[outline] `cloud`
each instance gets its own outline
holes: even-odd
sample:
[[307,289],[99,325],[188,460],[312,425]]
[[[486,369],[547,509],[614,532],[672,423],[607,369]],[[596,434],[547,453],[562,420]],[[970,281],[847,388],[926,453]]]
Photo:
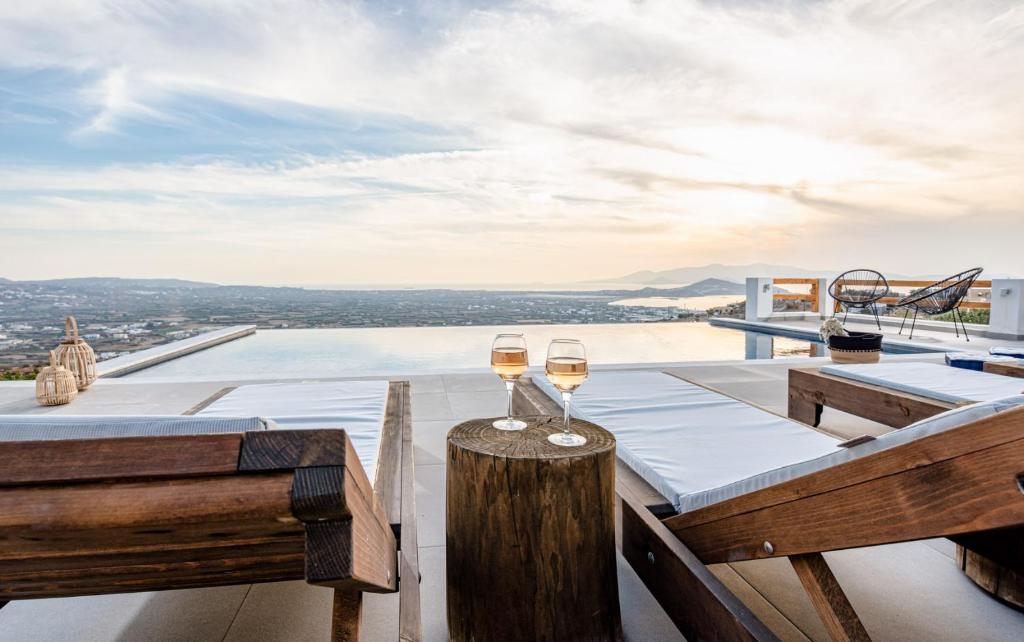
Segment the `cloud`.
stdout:
[[[585,242],[590,253],[562,270],[562,278],[589,278],[596,271],[670,268],[700,259],[743,262],[799,257],[807,264],[832,265],[876,250],[878,229],[858,222],[907,221],[887,231],[905,245],[896,255],[878,257],[903,272],[943,251],[964,253],[963,240],[944,234],[943,222],[973,218],[979,227],[1022,224],[1004,216],[1024,203],[1024,121],[1018,115],[1024,96],[1024,13],[1012,2],[967,3],[836,0],[815,3],[579,0],[422,4],[255,0],[103,3],[48,0],[0,4],[0,153],[0,194],[2,225],[43,246],[62,224],[100,235],[156,229],[185,243],[273,248],[299,260],[309,254],[346,253],[362,256],[395,279],[428,271],[447,281],[461,281],[466,248],[517,246],[527,280],[543,279],[552,248]],[[31,92],[17,86],[30,71],[60,70],[64,91]],[[1002,244],[976,253],[1009,271],[1017,256]],[[31,143],[2,143],[4,131],[14,132],[56,147],[34,156]],[[24,111],[12,96],[50,111]],[[500,279],[501,267],[482,270]]]

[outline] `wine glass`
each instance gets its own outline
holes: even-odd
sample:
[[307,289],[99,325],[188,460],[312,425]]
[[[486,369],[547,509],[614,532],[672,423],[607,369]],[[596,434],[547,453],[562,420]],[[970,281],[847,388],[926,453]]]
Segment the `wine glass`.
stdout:
[[570,405],[572,393],[585,381],[588,375],[588,366],[585,349],[582,343],[576,340],[556,339],[549,345],[546,362],[546,374],[549,381],[561,393],[563,401],[563,432],[550,435],[548,438],[551,443],[564,446],[580,446],[586,443],[586,438],[570,432]]
[[493,370],[505,383],[508,396],[507,415],[505,419],[495,421],[492,425],[497,429],[509,431],[516,431],[526,429],[527,423],[512,418],[512,403],[514,386],[516,381],[528,369],[528,355],[525,338],[522,334],[498,334],[492,343],[491,358],[491,366]]

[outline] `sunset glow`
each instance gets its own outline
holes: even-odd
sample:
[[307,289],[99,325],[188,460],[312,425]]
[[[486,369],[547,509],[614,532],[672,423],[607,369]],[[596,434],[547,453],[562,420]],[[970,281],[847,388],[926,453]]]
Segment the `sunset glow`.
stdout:
[[944,273],[983,263],[989,273],[1021,273],[1020,240],[1024,233],[1024,10],[1015,2],[717,1],[446,3],[12,1],[0,4],[0,248],[6,277],[163,276],[236,283],[294,284],[564,282],[705,263],[773,262],[836,270],[862,263],[906,274]]

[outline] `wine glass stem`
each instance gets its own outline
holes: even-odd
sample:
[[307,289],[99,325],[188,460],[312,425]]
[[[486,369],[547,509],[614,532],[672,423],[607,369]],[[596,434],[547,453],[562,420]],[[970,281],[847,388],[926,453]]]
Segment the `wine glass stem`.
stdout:
[[508,401],[507,406],[507,419],[510,425],[512,421],[513,405],[513,392],[515,381],[513,380],[506,380],[505,383],[507,391],[507,397]]
[[572,394],[569,392],[562,392],[563,406],[563,431],[565,435],[570,434],[570,405]]

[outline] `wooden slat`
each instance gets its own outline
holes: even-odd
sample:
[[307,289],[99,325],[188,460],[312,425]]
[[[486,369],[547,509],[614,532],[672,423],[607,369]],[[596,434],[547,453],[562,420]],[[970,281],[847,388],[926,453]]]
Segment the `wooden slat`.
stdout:
[[233,386],[231,387],[226,387],[219,390],[209,397],[200,402],[183,413],[181,414],[188,416],[196,415],[198,413],[237,388],[238,387]]
[[[255,472],[279,470],[291,470],[302,467],[327,466],[339,465],[348,461],[353,450],[343,430],[333,429],[301,430],[277,430],[246,432],[238,462],[238,471],[243,472]],[[369,481],[364,485],[369,488]]]
[[409,405],[410,386],[408,382],[390,382],[385,418],[381,433],[380,454],[376,470],[374,486],[389,521],[399,535],[397,527],[402,523],[402,500],[403,496],[401,483],[403,460],[403,431],[405,427],[404,420],[408,413]]
[[332,642],[358,642],[361,618],[362,592],[337,588],[334,592],[332,610],[332,628],[331,632]]
[[[340,450],[343,455],[344,466],[321,466],[296,470],[291,496],[292,512],[306,523],[307,541],[307,581],[318,585],[378,592],[392,592],[398,589],[397,543],[384,511],[346,434],[342,431],[295,431],[304,435],[319,433],[333,433],[341,438],[341,446],[333,443],[326,449],[332,454]],[[324,444],[324,439],[309,439],[310,444]],[[296,447],[296,452],[310,450]]]
[[660,522],[644,508],[641,500],[631,494],[629,488],[620,485],[617,490],[621,501],[621,546],[623,555],[686,639],[729,641],[752,640],[776,640],[775,635],[699,560]]
[[829,407],[872,420],[894,428],[901,428],[958,406],[953,404],[826,374],[816,369],[789,369],[789,417],[816,427],[821,412],[815,406]]
[[814,606],[834,642],[871,642],[867,632],[842,589],[822,555],[814,553],[789,557],[791,563]]
[[[0,532],[29,536],[51,532],[113,528],[138,528],[151,529],[168,528],[178,525],[264,521],[275,524],[293,521],[290,508],[291,474],[210,477],[117,483],[85,483],[68,486],[44,485],[0,489]],[[18,542],[0,539],[0,551],[21,546]]]
[[1020,378],[1024,378],[1024,363],[996,362],[986,362],[983,366],[984,371],[993,374]]
[[776,293],[772,296],[777,300],[789,300],[812,301],[817,300],[817,296],[813,294],[789,293]]
[[1017,483],[1024,462],[1024,408],[1003,413],[815,473],[666,520],[666,524],[704,563],[711,563],[815,552],[961,534],[1024,525],[1024,498]]
[[242,434],[217,435],[170,436],[157,439],[149,437],[106,438],[102,439],[0,442],[0,487],[19,484],[58,483],[73,480],[78,481],[220,474],[230,474],[236,471]]
[[772,278],[772,283],[780,285],[808,285],[813,286],[818,283],[818,278],[795,278],[785,277],[783,278]]
[[[895,280],[886,280],[891,287],[924,287],[935,284],[935,281],[917,280],[897,279]],[[866,286],[876,285],[876,280],[866,280],[844,279],[837,282],[843,285]],[[991,288],[992,284],[991,280],[976,280],[972,285],[972,289],[987,289]]]
[[[991,309],[991,303],[986,301],[967,301],[965,300],[960,303],[959,307],[965,309]],[[878,304],[895,305],[899,303],[900,297],[891,297],[884,297],[878,300]]]
[[400,491],[401,495],[400,516],[401,522],[399,568],[400,575],[399,594],[399,639],[403,642],[419,642],[422,638],[422,623],[420,595],[420,571],[418,561],[418,539],[416,523],[414,443],[411,408],[410,387],[408,382],[401,382],[393,392],[399,394],[403,401],[400,409],[396,408],[394,416],[400,421],[401,431],[401,480]]

